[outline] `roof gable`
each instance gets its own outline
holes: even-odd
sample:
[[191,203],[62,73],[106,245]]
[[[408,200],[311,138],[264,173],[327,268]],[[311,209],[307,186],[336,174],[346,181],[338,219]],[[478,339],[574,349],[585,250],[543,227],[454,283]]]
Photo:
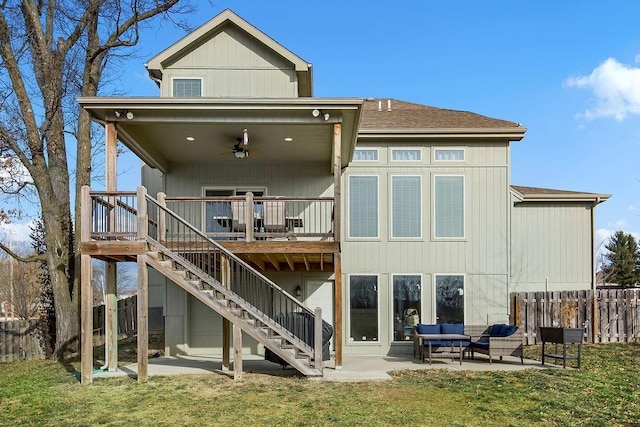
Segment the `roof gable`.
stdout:
[[242,37],[246,40],[251,39],[252,44],[263,46],[273,53],[272,61],[284,61],[291,64],[297,75],[298,81],[298,96],[312,96],[312,66],[304,60],[246,21],[231,11],[227,9],[149,60],[145,65],[149,73],[154,79],[161,80],[164,69],[180,60],[222,33],[233,34],[237,37]]

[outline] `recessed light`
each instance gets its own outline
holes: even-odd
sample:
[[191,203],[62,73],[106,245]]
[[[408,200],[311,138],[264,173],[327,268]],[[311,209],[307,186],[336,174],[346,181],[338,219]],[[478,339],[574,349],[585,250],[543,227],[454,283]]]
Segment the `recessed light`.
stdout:
[[191,142],[195,141],[195,138],[191,136],[187,136],[186,139],[187,141]]
[[285,137],[284,140],[286,142],[292,142],[293,140],[293,138],[291,137]]

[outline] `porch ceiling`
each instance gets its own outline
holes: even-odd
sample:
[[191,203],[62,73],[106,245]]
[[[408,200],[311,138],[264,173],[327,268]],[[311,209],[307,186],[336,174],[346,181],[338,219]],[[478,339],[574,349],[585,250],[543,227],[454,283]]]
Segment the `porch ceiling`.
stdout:
[[[115,122],[118,139],[148,164],[168,173],[172,163],[225,163],[229,162],[260,163],[320,161],[332,166],[333,144],[333,123],[342,123],[341,157],[342,167],[346,166],[351,159],[355,145],[362,101],[358,99],[323,99],[305,98],[262,100],[220,100],[201,98],[188,99],[166,98],[79,98],[78,102],[97,122]],[[241,159],[234,158],[233,147],[243,135],[243,129],[248,129],[249,143],[244,147],[250,152],[248,157]],[[312,113],[315,108],[323,112],[316,118]],[[328,120],[323,119],[324,112],[329,114]],[[127,119],[127,113],[132,113],[134,117]],[[191,142],[186,137],[194,138]],[[284,138],[291,138],[290,143]]]

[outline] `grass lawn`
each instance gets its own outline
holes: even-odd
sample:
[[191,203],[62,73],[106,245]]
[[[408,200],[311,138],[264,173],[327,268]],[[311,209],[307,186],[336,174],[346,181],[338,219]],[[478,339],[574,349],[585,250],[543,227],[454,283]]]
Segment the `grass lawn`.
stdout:
[[[580,371],[556,369],[513,372],[450,372],[443,370],[405,371],[396,373],[394,381],[361,383],[330,383],[247,373],[239,383],[220,375],[207,375],[172,377],[150,377],[148,384],[140,385],[128,378],[97,379],[92,386],[81,386],[67,369],[80,367],[76,360],[68,367],[49,361],[0,363],[0,425],[185,425],[261,426],[372,425],[474,425],[481,426],[578,425],[593,426],[638,425],[640,421],[640,343],[583,345],[583,367]],[[539,355],[539,348],[529,347],[529,356]]]

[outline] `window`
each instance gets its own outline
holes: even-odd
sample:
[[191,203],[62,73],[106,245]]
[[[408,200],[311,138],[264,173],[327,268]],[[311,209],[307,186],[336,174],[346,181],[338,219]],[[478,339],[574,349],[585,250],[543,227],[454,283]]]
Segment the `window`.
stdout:
[[394,275],[393,278],[393,340],[398,341],[410,340],[413,326],[419,322],[421,318],[421,275]]
[[378,341],[378,280],[377,276],[367,275],[355,275],[350,277],[349,291],[350,301],[350,309],[349,313],[350,327],[350,335],[349,342]]
[[435,220],[434,231],[435,238],[464,238],[464,176],[435,176],[434,183],[434,216]]
[[202,97],[202,80],[199,78],[175,78],[172,80],[173,88],[173,97],[182,97],[186,98],[193,97]]
[[421,149],[392,149],[392,161],[421,161]]
[[436,161],[440,161],[444,162],[449,161],[455,161],[460,162],[465,161],[465,151],[462,149],[435,149],[434,160]]
[[437,323],[464,323],[464,275],[435,275],[435,310]]
[[419,176],[392,176],[392,237],[403,238],[417,238],[421,237],[421,180]]
[[378,237],[378,178],[375,176],[349,176],[349,237],[364,237],[366,238]]
[[354,157],[353,160],[356,161],[378,161],[378,150],[376,149],[356,149],[354,153]]

